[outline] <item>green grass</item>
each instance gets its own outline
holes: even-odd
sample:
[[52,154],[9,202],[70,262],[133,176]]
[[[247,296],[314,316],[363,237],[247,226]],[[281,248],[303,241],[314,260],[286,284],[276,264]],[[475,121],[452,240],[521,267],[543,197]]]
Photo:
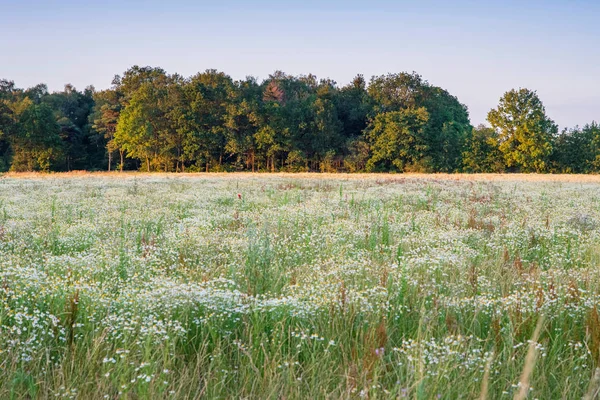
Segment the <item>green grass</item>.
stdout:
[[0,398],[158,399],[163,398],[336,399],[340,398],[475,399],[513,398],[525,384],[527,399],[594,398],[600,385],[595,371],[600,360],[600,269],[600,184],[593,181],[530,179],[516,175],[509,179],[461,178],[457,176],[374,176],[351,179],[347,176],[182,175],[114,176],[8,176],[0,181]]

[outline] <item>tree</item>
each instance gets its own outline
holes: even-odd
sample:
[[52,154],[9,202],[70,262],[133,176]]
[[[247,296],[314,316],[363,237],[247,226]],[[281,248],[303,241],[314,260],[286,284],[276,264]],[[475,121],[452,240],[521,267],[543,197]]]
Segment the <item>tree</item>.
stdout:
[[423,80],[421,76],[414,72],[412,74],[406,73],[390,74],[372,77],[368,89],[368,93],[374,103],[374,114],[385,112],[411,108],[417,108],[421,105],[423,90],[423,86],[428,85]]
[[152,84],[158,81],[164,81],[167,76],[166,71],[158,67],[152,67],[148,66],[142,67],[135,65],[124,72],[123,77],[116,75],[112,80],[113,88],[119,91],[121,95],[120,99],[123,105],[126,106],[135,93],[145,84]]
[[264,155],[265,163],[265,169],[274,172],[275,170],[275,157],[277,156],[278,152],[282,150],[282,146],[278,141],[277,134],[271,126],[265,125],[257,131],[254,137],[258,151],[259,151]]
[[[341,148],[344,142],[342,132],[343,126],[339,118],[336,103],[338,92],[335,82],[323,79],[314,89],[315,93],[307,97],[303,104],[305,111],[299,118],[299,131],[303,133],[302,137],[299,142],[296,138],[296,144],[292,146],[292,151],[298,148],[307,161],[311,160],[321,171],[333,171],[336,153],[341,153]],[[292,163],[288,154],[288,165]],[[294,155],[299,152],[295,150]],[[307,129],[303,129],[306,125]]]
[[215,70],[208,70],[194,76],[186,83],[185,92],[185,100],[188,105],[184,128],[185,133],[184,150],[186,160],[195,161],[198,167],[203,163],[207,173],[213,165],[218,169],[222,169],[227,139],[227,134],[226,122],[228,118],[228,106],[234,95],[235,90],[233,82],[229,76]]
[[[184,157],[184,138],[186,134],[188,103],[185,98],[184,88],[185,80],[178,75],[167,75],[162,69],[146,67],[142,69],[138,67],[126,72],[124,79],[115,79],[116,90],[122,92],[121,103],[122,108],[119,112],[118,120],[114,134],[113,142],[116,147],[124,151],[128,157],[140,160],[144,164],[147,171],[154,170],[168,171],[181,168]],[[113,111],[109,106],[104,115],[109,117]]]
[[[276,168],[277,160],[280,160],[281,167],[289,152],[293,148],[292,139],[298,144],[309,129],[303,116],[307,111],[305,101],[308,97],[307,85],[280,71],[276,71],[263,83],[260,107],[257,117],[257,123],[258,129],[254,136],[259,160],[264,162],[265,169],[274,172]],[[303,154],[300,148],[298,155]]]
[[462,153],[465,142],[472,130],[467,109],[457,98],[441,88],[427,85],[423,87],[419,104],[427,110],[429,118],[424,130],[425,137],[429,147],[427,155],[431,160],[431,170],[442,172],[456,172],[462,167]]
[[588,173],[597,171],[599,166],[596,159],[600,154],[598,150],[600,131],[599,125],[594,122],[581,128],[577,127],[570,129],[566,129],[553,141],[553,152],[551,157],[552,163],[552,171],[562,173]]
[[428,148],[423,133],[423,129],[427,122],[429,117],[425,108],[409,108],[398,111],[392,111],[378,114],[368,132],[368,136],[371,146],[372,155],[368,162],[366,167],[368,171],[381,170],[414,171],[428,169],[426,154]]
[[370,147],[367,141],[361,138],[355,139],[349,139],[346,145],[347,154],[344,158],[344,168],[350,172],[357,172],[364,171],[366,168],[368,160],[370,156]]
[[409,109],[425,108],[428,114],[428,119],[422,133],[427,146],[424,156],[427,160],[427,170],[435,171],[450,172],[460,169],[461,165],[461,155],[465,140],[471,130],[468,112],[465,106],[459,102],[457,98],[449,94],[446,90],[431,85],[418,74],[399,73],[372,77],[368,92],[374,103],[371,115],[371,119],[379,113]]
[[165,95],[149,81],[142,85],[132,96],[128,104],[121,113],[114,136],[115,144],[126,151],[128,156],[145,161],[146,170],[150,171],[152,167],[156,169],[165,163],[161,156],[166,130],[169,129],[164,110],[160,109],[161,97]]
[[14,82],[6,80],[0,80],[0,172],[8,170],[10,167],[10,147],[8,139],[15,126],[16,121],[13,111],[10,106],[14,96],[15,89]]
[[95,102],[93,110],[90,116],[90,121],[93,129],[97,134],[93,141],[96,147],[101,147],[106,149],[107,161],[107,170],[112,171],[112,162],[115,151],[119,150],[120,154],[120,162],[119,166],[122,171],[124,160],[124,150],[119,148],[115,140],[115,134],[120,113],[122,108],[120,100],[120,93],[114,89],[109,89],[94,93],[94,100]]
[[165,171],[169,168],[167,163],[175,161],[175,172],[185,171],[185,143],[187,136],[188,107],[185,95],[185,79],[176,74],[172,75],[166,88],[165,96],[161,105],[165,114],[164,118],[167,125],[164,135],[164,141],[161,152],[166,160],[165,167]]
[[357,75],[351,83],[341,88],[336,99],[337,113],[342,125],[342,131],[344,136],[347,141],[351,141],[361,136],[368,123],[368,116],[372,113],[373,105],[373,101],[367,92],[365,78],[361,75]]
[[551,119],[546,116],[545,109],[536,92],[526,89],[513,90],[505,93],[496,109],[491,110],[488,114],[488,120],[492,127],[499,133],[499,147],[504,157],[507,166],[522,172],[545,172],[549,166],[549,158],[552,152],[552,142],[558,130],[557,126]]
[[497,132],[493,129],[484,125],[480,125],[477,127],[473,128],[471,133],[467,139],[465,149],[462,155],[463,161],[463,167],[466,172],[479,173],[500,172],[504,171],[505,167],[502,153],[500,152]]
[[62,147],[64,154],[64,163],[61,168],[66,170],[79,169],[84,169],[90,166],[88,156],[90,128],[88,119],[93,107],[93,88],[88,88],[83,92],[79,92],[72,85],[66,84],[62,92],[56,92],[45,96],[42,100],[47,105],[53,110],[55,118],[60,128],[60,136],[63,143]]
[[61,91],[50,93],[44,83],[25,89],[16,88],[13,81],[0,80],[0,170],[56,170],[116,168],[114,158],[120,156],[119,168],[170,171],[226,170],[349,171],[498,172],[502,171],[587,173],[600,171],[600,129],[597,123],[565,130],[560,134],[535,92],[526,89],[512,90],[504,94],[497,108],[488,113],[489,126],[471,127],[467,108],[449,92],[428,82],[416,73],[397,73],[372,77],[368,85],[362,75],[357,75],[349,85],[340,87],[331,79],[319,79],[313,74],[295,76],[276,71],[261,82],[251,77],[235,82],[223,72],[208,69],[189,78],[167,74],[162,68],[134,66],[112,80],[112,88],[98,92],[91,86],[80,92],[69,84]]
[[246,169],[251,169],[254,173],[256,166],[256,146],[255,135],[258,130],[260,107],[260,101],[261,89],[255,78],[247,77],[245,80],[236,82],[230,103],[227,107],[227,112],[224,125],[226,129],[226,139],[225,150],[230,157],[234,157],[235,169],[241,169],[245,166]]
[[19,115],[19,121],[16,127],[8,138],[12,148],[13,156],[11,170],[16,171],[32,171],[36,170],[45,171],[49,171],[62,156],[62,143],[60,135],[60,128],[55,119],[51,108],[45,104],[35,104],[28,97],[20,104],[26,108]]
[[0,172],[8,170],[10,165],[10,150],[9,143],[7,139],[8,135],[12,128],[13,122],[10,116],[10,109],[2,102],[0,102]]

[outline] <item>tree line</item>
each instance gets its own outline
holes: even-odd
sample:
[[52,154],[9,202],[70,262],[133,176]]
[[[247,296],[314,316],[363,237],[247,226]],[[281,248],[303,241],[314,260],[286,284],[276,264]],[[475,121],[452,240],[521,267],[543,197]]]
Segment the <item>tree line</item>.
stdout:
[[63,91],[50,93],[44,83],[25,89],[16,88],[13,81],[0,80],[0,171],[137,170],[175,172],[215,171],[428,172],[527,172],[590,173],[600,171],[600,128],[596,122],[559,132],[557,126],[548,116],[536,92],[526,89],[510,90],[501,97],[498,107],[488,112],[488,125],[472,126],[466,106],[447,91],[429,83],[416,73],[398,73],[372,77],[368,83],[361,74],[342,88],[330,79],[318,79],[313,75],[293,76],[277,71],[261,82],[252,77],[237,81],[222,72],[208,70],[187,78],[166,72],[160,68],[133,66],[121,76],[115,76],[109,89],[97,91],[91,86],[80,92],[68,84]]

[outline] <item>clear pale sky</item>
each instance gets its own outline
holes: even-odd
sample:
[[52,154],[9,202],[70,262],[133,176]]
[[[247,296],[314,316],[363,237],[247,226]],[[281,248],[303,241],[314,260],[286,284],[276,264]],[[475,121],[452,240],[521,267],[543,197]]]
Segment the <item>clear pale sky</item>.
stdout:
[[537,90],[549,114],[561,127],[579,125],[600,119],[600,2],[591,0],[501,1],[442,0],[406,1],[312,1],[223,0],[219,1],[114,1],[0,0],[0,78],[12,79],[20,87],[28,87],[41,82],[47,83],[51,91],[60,90],[69,82],[81,90],[90,84],[99,89],[108,88],[113,77],[135,64],[156,66],[187,76],[209,68],[221,70],[238,79],[251,75],[263,79],[277,69],[293,75],[313,73],[320,78],[330,77],[344,86],[359,72],[368,77],[389,72],[416,71],[431,83],[447,89],[468,106],[473,124],[484,122],[488,111],[497,104],[499,97],[510,88],[526,87]]

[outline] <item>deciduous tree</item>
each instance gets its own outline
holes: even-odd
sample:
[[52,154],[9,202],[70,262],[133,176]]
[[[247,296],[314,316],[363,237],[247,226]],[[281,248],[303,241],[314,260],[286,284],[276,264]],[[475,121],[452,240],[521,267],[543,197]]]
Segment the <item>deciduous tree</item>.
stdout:
[[372,155],[366,166],[368,171],[377,171],[396,170],[401,172],[427,170],[429,161],[426,157],[428,146],[422,131],[428,120],[429,116],[425,108],[408,108],[398,111],[391,111],[378,114],[368,132],[368,137],[371,143]]
[[557,126],[546,114],[545,109],[536,92],[528,89],[513,89],[503,95],[497,108],[492,110],[488,114],[488,120],[492,127],[499,133],[499,149],[503,154],[507,166],[522,172],[545,172],[549,166],[549,158],[552,151],[552,142],[558,130]]

